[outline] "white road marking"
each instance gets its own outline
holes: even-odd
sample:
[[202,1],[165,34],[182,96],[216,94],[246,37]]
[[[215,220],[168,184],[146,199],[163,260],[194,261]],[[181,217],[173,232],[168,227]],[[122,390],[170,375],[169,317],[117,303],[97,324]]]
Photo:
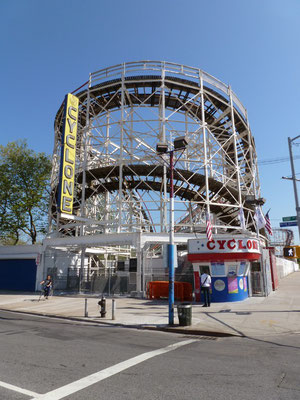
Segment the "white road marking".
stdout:
[[38,395],[30,400],[57,400],[61,399],[90,386],[136,365],[161,354],[169,352],[186,345],[193,343],[197,341],[197,339],[190,339],[173,344],[166,347],[162,348],[142,354],[117,364],[113,366],[97,372],[86,377],[78,380],[47,393],[43,395]]
[[40,394],[24,389],[21,388],[4,382],[0,381],[0,386],[1,386],[7,389],[24,394],[28,396],[34,396],[35,398],[39,398]]

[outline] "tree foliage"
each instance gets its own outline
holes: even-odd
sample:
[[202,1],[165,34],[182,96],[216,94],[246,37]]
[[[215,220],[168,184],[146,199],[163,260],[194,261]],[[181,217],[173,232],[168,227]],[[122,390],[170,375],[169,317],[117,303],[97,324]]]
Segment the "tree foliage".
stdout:
[[17,244],[29,238],[32,244],[36,243],[38,234],[46,232],[48,207],[49,195],[48,191],[51,168],[51,164],[50,157],[43,153],[36,153],[28,147],[26,141],[18,142],[9,142],[6,147],[0,145],[0,232],[1,242],[7,244]]

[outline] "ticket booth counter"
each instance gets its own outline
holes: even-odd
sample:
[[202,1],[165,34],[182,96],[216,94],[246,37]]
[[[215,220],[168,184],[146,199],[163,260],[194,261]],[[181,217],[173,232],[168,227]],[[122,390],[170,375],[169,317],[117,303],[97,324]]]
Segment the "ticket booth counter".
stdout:
[[248,286],[248,280],[250,265],[250,261],[256,260],[260,258],[260,253],[259,244],[258,239],[236,236],[234,237],[223,237],[217,238],[209,242],[205,239],[193,239],[189,241],[188,248],[189,252],[188,259],[192,262],[194,273],[195,300],[200,302],[200,276],[205,270],[209,270],[212,280],[211,290],[212,288],[211,298],[212,302],[228,302],[241,301],[247,298],[249,294]]

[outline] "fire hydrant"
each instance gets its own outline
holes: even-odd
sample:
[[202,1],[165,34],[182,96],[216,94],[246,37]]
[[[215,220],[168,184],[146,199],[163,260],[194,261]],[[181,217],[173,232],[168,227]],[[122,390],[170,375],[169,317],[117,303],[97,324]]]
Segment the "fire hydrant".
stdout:
[[106,300],[104,296],[102,294],[102,297],[100,301],[99,300],[98,304],[101,308],[100,307],[100,312],[101,318],[104,318],[106,314]]

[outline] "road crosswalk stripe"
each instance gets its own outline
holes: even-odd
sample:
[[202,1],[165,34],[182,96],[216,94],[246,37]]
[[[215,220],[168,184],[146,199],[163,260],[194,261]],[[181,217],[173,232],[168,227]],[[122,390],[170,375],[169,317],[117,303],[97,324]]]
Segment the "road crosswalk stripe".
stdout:
[[119,363],[78,380],[54,390],[43,395],[38,395],[30,400],[59,400],[70,395],[101,381],[119,373],[123,371],[147,360],[157,356],[177,349],[181,347],[192,343],[197,342],[197,339],[191,339],[189,340],[182,341],[171,345],[139,355],[125,361]]
[[28,396],[34,396],[35,398],[39,398],[40,395],[39,394],[32,391],[27,390],[16,386],[14,385],[9,384],[2,381],[0,381],[0,386],[5,388],[9,390],[10,390],[24,394]]

